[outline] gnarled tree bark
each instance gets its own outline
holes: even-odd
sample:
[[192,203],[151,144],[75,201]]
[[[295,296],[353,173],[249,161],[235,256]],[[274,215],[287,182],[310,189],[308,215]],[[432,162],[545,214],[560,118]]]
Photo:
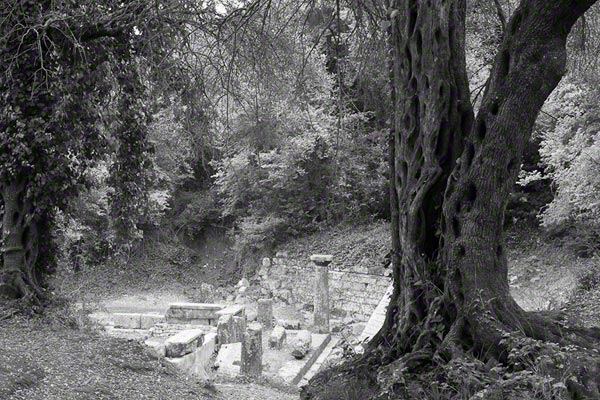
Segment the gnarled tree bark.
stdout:
[[[373,362],[378,365],[380,387],[393,387],[400,374],[446,363],[456,357],[474,356],[485,362],[506,361],[510,347],[503,339],[507,333],[519,332],[529,338],[579,346],[588,365],[574,359],[573,364],[581,379],[569,381],[571,394],[585,398],[600,398],[600,377],[599,358],[591,350],[600,348],[600,336],[597,331],[568,327],[549,317],[524,312],[510,296],[503,236],[504,213],[510,189],[517,177],[523,151],[542,105],[565,73],[567,36],[575,22],[595,1],[591,0],[524,0],[509,21],[488,82],[480,109],[475,117],[470,103],[465,64],[465,0],[394,0],[389,3],[392,80],[395,120],[391,149],[391,185],[394,291],[384,327],[371,344],[372,354],[384,354]],[[318,376],[304,395],[308,398],[322,382]]]
[[0,297],[11,299],[30,299],[37,305],[43,293],[42,284],[42,272],[38,265],[37,260],[39,245],[38,229],[35,221],[32,217],[33,211],[25,198],[25,184],[21,181],[3,185],[0,192],[4,206],[1,234],[2,244],[2,264],[0,268]]

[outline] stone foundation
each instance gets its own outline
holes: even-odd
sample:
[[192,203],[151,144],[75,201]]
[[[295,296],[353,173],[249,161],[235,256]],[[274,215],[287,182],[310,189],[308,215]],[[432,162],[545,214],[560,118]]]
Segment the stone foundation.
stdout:
[[[345,266],[343,272],[336,269],[335,260],[329,267],[328,276],[330,311],[340,310],[360,321],[367,321],[386,291],[391,281],[391,277],[366,273],[367,269],[361,266],[351,267]],[[284,254],[279,254],[268,262],[264,261],[259,273],[262,287],[270,292],[273,297],[279,300],[283,300],[291,304],[314,304],[314,282],[315,271],[313,263],[307,258],[303,259],[288,257]]]

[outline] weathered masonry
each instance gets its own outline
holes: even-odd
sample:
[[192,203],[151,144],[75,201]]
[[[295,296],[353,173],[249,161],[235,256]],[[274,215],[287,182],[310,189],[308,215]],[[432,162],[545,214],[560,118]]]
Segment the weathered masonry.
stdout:
[[[345,266],[343,270],[335,269],[335,264],[331,264],[328,272],[330,309],[341,309],[358,320],[365,321],[369,318],[385,293],[391,281],[391,277],[367,272],[363,266]],[[269,259],[264,259],[259,274],[261,278],[261,284],[264,288],[268,289],[273,297],[282,299],[290,303],[313,304],[315,296],[315,288],[314,284],[315,270],[314,263],[307,259],[289,257],[285,254],[278,253],[276,257]]]

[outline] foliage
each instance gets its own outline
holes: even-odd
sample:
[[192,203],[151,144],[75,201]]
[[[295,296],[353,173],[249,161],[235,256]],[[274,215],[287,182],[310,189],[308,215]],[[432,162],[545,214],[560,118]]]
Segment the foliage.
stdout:
[[543,225],[547,227],[571,221],[576,222],[598,222],[600,215],[600,175],[598,167],[600,158],[600,119],[598,119],[597,98],[594,92],[587,91],[581,83],[575,81],[563,84],[552,96],[547,106],[554,119],[547,122],[542,128],[543,141],[540,150],[543,159],[548,166],[548,172],[557,187],[557,191],[554,200],[541,215]]
[[574,346],[562,346],[528,338],[517,332],[505,333],[501,345],[507,349],[508,355],[505,363],[499,363],[492,359],[487,364],[469,356],[452,358],[449,362],[433,368],[426,373],[416,375],[406,371],[399,371],[395,387],[392,389],[394,398],[423,398],[439,400],[454,399],[471,399],[524,400],[528,399],[549,400],[565,400],[570,398],[567,392],[567,385],[574,372],[568,362],[570,354],[574,351]]
[[595,264],[589,269],[584,272],[578,279],[578,290],[585,292],[596,290],[600,288],[600,255],[595,255]]
[[[89,169],[110,157],[108,185],[114,190],[107,190],[113,225],[117,234],[128,241],[140,236],[140,226],[165,211],[167,197],[164,192],[152,192],[152,182],[150,157],[151,147],[147,139],[149,116],[147,83],[159,76],[151,69],[159,63],[167,64],[172,44],[184,42],[187,27],[183,22],[191,23],[203,18],[208,9],[203,9],[193,2],[164,0],[151,5],[144,1],[118,2],[107,0],[97,2],[47,1],[20,0],[15,2],[3,2],[1,7],[3,35],[0,39],[0,65],[3,72],[0,78],[2,100],[0,113],[0,188],[24,186],[26,190],[19,202],[24,209],[25,233],[37,228],[44,241],[38,244],[40,257],[26,263],[37,265],[26,269],[40,275],[51,272],[54,253],[50,240],[57,212],[65,212],[71,200],[83,189],[91,184],[87,179]],[[32,254],[38,254],[37,238],[30,234],[23,241],[34,247]],[[40,291],[32,279],[27,279],[29,285]]]
[[354,380],[350,382],[345,382],[335,381],[323,388],[323,392],[318,399],[322,400],[360,400],[372,398],[377,394],[373,387],[360,380]]
[[[351,25],[360,30],[357,16],[345,10],[340,16],[343,20],[341,24],[334,24],[336,13],[327,7],[300,7],[298,15],[289,18],[287,1],[278,6],[271,5],[266,21],[263,13],[248,22],[249,37],[258,36],[262,42],[269,42],[271,51],[242,46],[232,57],[233,63],[232,90],[216,109],[222,120],[220,146],[223,157],[212,162],[216,169],[214,182],[223,221],[234,224],[238,249],[265,249],[289,237],[315,230],[321,224],[387,215],[387,181],[385,107],[386,75],[381,63],[364,73],[368,61],[360,53],[368,41],[382,44],[362,30],[363,38],[352,38],[346,29]],[[270,26],[278,27],[280,35],[271,38],[269,31]],[[381,49],[375,45],[375,55]],[[303,36],[296,34],[301,28]],[[288,24],[281,27],[282,20]]]
[[[333,118],[314,108],[306,117],[302,115],[288,116],[288,120],[279,124],[287,130],[288,140],[277,148],[259,153],[243,150],[219,162],[215,182],[222,204],[223,217],[230,217],[238,222],[238,242],[240,249],[268,247],[289,237],[317,229],[319,223],[332,223],[344,219],[363,218],[380,211],[384,205],[385,172],[384,157],[378,158],[372,157],[382,151],[379,143],[359,147],[360,128],[364,129],[360,120],[348,121],[347,130],[357,138],[337,137],[331,133],[334,123]],[[357,131],[350,130],[350,123],[355,123]]]

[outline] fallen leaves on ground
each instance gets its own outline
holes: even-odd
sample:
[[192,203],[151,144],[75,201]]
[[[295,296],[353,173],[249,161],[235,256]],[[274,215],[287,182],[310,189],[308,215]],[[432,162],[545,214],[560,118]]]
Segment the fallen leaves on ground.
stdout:
[[112,399],[200,400],[219,399],[286,400],[295,398],[272,389],[253,384],[241,385],[227,385],[223,388],[207,387],[204,383],[182,374],[173,373],[147,354],[142,345],[136,342],[102,336],[94,331],[83,331],[49,324],[47,319],[41,318],[31,320],[13,318],[0,323],[0,400],[51,400]]

